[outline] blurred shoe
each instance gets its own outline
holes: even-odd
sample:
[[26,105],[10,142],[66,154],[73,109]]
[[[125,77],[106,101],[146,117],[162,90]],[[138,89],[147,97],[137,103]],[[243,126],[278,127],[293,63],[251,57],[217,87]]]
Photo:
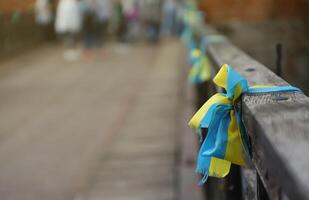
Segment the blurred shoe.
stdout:
[[96,56],[95,57],[95,52],[91,49],[84,49],[83,52],[83,59],[89,61],[94,60]]
[[126,44],[121,44],[121,43],[117,45],[115,47],[114,45],[113,51],[118,54],[125,54],[123,55],[130,53],[131,49],[130,45]]
[[80,57],[80,51],[78,50],[72,49],[68,49],[70,50],[65,50],[63,56],[65,60],[70,61],[75,61],[79,59]]

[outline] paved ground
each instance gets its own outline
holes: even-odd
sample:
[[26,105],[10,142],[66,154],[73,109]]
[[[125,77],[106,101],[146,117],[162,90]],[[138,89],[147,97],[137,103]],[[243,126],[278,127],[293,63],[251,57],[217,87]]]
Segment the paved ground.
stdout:
[[179,42],[170,41],[156,46],[139,45],[127,48],[111,45],[102,58],[69,62],[63,60],[61,48],[55,46],[40,48],[20,57],[1,63],[0,74],[0,88],[1,94],[0,107],[0,200],[9,200],[106,200],[165,200],[176,199],[175,186],[176,180],[175,171],[176,139],[176,124],[178,100],[178,78],[180,50]]

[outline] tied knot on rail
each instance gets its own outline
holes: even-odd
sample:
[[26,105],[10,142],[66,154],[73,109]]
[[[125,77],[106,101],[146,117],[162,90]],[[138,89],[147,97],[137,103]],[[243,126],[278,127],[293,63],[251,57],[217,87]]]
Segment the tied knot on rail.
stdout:
[[207,135],[201,146],[197,160],[196,172],[203,174],[203,177],[200,184],[206,183],[208,176],[221,178],[226,176],[230,170],[231,163],[243,166],[250,156],[250,146],[247,134],[246,134],[242,124],[239,100],[242,94],[249,93],[281,92],[294,91],[300,91],[299,89],[291,86],[283,87],[256,85],[258,86],[250,87],[246,79],[235,71],[230,65],[225,64],[221,68],[213,80],[216,85],[225,89],[226,93],[218,93],[211,97],[196,113],[189,122],[189,126],[195,128],[199,133],[203,129],[208,128]]

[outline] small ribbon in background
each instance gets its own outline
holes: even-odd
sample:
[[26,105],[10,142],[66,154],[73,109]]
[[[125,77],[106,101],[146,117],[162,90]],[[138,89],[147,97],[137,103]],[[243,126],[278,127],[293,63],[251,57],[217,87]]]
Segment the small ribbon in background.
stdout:
[[194,43],[193,45],[189,45],[190,52],[189,61],[192,67],[189,73],[189,79],[191,83],[196,84],[200,84],[211,79],[211,70],[210,63],[207,56],[206,55],[208,44],[217,43],[219,43],[225,40],[223,36],[217,35],[210,35],[202,38],[200,49],[196,48],[195,49],[195,44],[192,40],[191,43]]
[[201,50],[197,49],[192,49],[190,53],[190,57],[191,69],[189,73],[189,79],[191,83],[195,84],[199,84],[204,82],[210,80],[211,74],[211,69],[210,64],[207,57],[206,56]]
[[196,48],[197,46],[194,41],[194,32],[195,28],[200,27],[203,22],[203,13],[199,11],[195,3],[191,2],[187,2],[186,4],[186,8],[184,9],[183,14],[182,20],[184,24],[184,28],[182,34],[181,33],[181,38],[184,42],[189,50],[189,52],[193,49],[191,48]]
[[248,141],[248,137],[244,130],[241,118],[240,106],[237,102],[242,94],[251,93],[280,92],[296,91],[300,92],[302,91],[297,88],[289,86],[285,87],[267,86],[259,85],[250,87],[247,80],[235,71],[230,65],[225,64],[221,68],[213,80],[216,85],[225,89],[226,93],[218,93],[211,97],[196,113],[189,122],[189,126],[194,128],[199,132],[204,128],[208,128],[207,136],[203,142],[198,155],[197,162],[196,172],[204,175],[201,184],[206,183],[208,176],[221,178],[226,176],[230,170],[231,163],[243,166],[250,156],[250,145]]

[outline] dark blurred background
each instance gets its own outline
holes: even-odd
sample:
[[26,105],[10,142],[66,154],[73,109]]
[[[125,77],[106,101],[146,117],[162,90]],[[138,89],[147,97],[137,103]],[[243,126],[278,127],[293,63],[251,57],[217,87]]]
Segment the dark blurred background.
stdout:
[[[220,31],[226,35],[236,45],[245,51],[254,58],[261,62],[271,69],[275,69],[276,52],[274,47],[278,44],[281,44],[283,48],[283,70],[282,77],[295,86],[303,88],[308,95],[309,85],[307,74],[308,74],[309,30],[309,0],[226,0],[214,1],[198,0],[199,7],[205,12],[207,22],[213,25]],[[49,23],[49,32],[43,29],[35,23],[35,0],[9,0],[11,1],[0,0],[0,58],[16,53],[45,40],[52,40],[56,38],[53,28],[53,23]],[[49,0],[54,22],[58,0]]]
[[283,72],[282,77],[293,85],[302,88],[307,95],[309,91],[309,1],[307,0],[233,0],[207,1],[199,0],[200,8],[206,12],[206,20],[213,25],[224,34],[238,47],[246,52],[254,58],[274,71],[276,67],[276,45],[281,43],[283,52],[282,63]]

